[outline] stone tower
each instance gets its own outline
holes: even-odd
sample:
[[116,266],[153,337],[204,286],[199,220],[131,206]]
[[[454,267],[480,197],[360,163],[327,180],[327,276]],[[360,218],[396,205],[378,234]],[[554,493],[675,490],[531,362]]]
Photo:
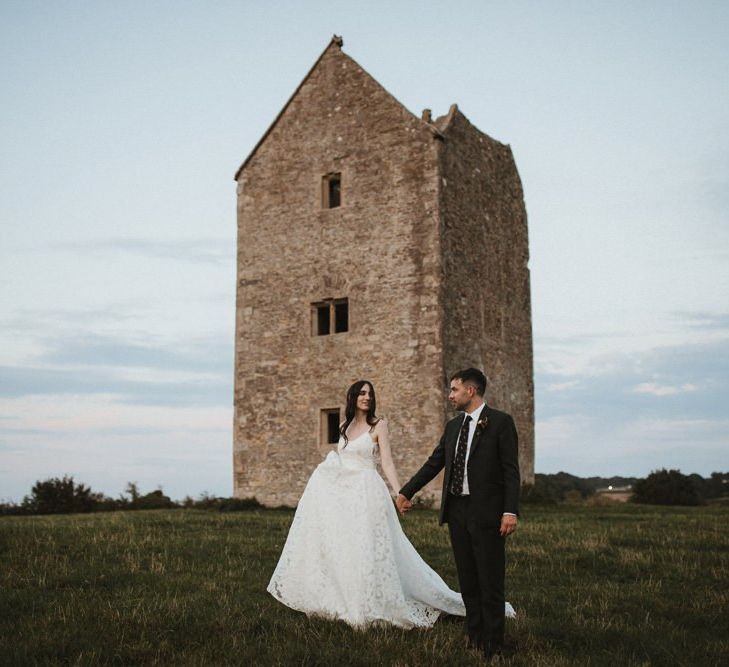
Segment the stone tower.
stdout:
[[[342,39],[334,37],[236,174],[238,226],[234,420],[234,496],[255,497],[266,505],[295,505],[312,470],[332,446],[348,386],[357,379],[370,379],[376,390],[378,413],[389,418],[394,461],[403,484],[436,446],[445,421],[452,416],[446,397],[449,376],[457,370],[472,365],[483,369],[488,377],[487,402],[514,415],[520,438],[520,463],[524,482],[533,482],[534,434],[532,347],[527,221],[522,188],[510,147],[483,134],[453,105],[447,114],[432,121],[429,109],[415,117],[342,50]],[[434,480],[423,492],[437,500],[441,482]]]

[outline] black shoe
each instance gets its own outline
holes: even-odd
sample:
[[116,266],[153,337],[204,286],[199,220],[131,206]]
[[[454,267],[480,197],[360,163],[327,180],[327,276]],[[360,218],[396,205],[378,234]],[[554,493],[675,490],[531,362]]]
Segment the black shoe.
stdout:
[[484,648],[484,657],[487,662],[491,662],[502,657],[503,657],[503,650],[501,645],[489,645]]
[[514,645],[508,643],[504,645],[492,647],[489,649],[484,649],[484,655],[487,661],[498,662],[501,660],[507,660],[511,658],[517,653]]
[[484,648],[484,644],[483,637],[478,635],[472,636],[467,636],[467,643],[468,649],[473,650],[479,652],[483,652]]

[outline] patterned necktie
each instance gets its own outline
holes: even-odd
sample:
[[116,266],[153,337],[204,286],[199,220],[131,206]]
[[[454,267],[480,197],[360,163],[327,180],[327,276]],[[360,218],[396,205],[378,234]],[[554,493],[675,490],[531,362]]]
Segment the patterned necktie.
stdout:
[[469,424],[472,418],[467,414],[462,425],[457,445],[452,473],[451,492],[456,495],[461,495],[463,490],[463,484],[465,472],[467,447],[469,430]]

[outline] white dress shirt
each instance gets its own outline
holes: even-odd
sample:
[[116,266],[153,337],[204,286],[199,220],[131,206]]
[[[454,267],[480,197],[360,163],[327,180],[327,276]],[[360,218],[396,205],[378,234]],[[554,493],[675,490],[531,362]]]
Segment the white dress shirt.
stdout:
[[[464,421],[466,415],[470,416],[471,420],[469,424],[469,430],[467,442],[466,457],[466,464],[463,482],[462,495],[469,495],[468,474],[468,462],[471,450],[471,446],[479,418],[482,411],[485,406],[485,403],[483,403],[473,411],[464,415]],[[505,512],[502,514],[506,515],[517,516],[514,514],[509,512]]]
[[469,424],[469,429],[466,452],[466,467],[464,473],[462,492],[462,495],[469,495],[468,474],[468,467],[467,465],[471,450],[471,446],[479,417],[486,404],[483,403],[471,413],[465,413],[464,420],[466,415],[471,417],[471,420]]

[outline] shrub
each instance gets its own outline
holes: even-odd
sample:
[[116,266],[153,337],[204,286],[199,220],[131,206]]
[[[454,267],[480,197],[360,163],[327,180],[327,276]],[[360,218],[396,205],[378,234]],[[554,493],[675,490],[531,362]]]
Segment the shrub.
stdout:
[[61,479],[57,478],[51,478],[44,481],[37,481],[32,488],[31,495],[24,498],[22,505],[27,513],[36,514],[54,514],[78,512],[92,512],[105,500],[103,494],[93,493],[90,488],[82,484],[74,483],[73,477],[65,476]]
[[571,489],[564,493],[564,502],[571,504],[579,504],[583,503],[583,495],[579,490],[575,489]]
[[217,509],[222,512],[243,511],[260,508],[263,506],[254,498],[220,498],[221,502]]
[[696,486],[688,476],[684,475],[678,470],[670,470],[663,469],[652,472],[647,478],[638,480],[634,487],[633,501],[638,503],[664,505],[683,505],[688,506],[700,504],[701,500]]
[[729,496],[729,473],[713,472],[709,478],[704,478],[697,474],[688,475],[702,500],[713,500]]
[[213,496],[204,491],[195,502],[189,495],[183,500],[183,507],[191,509],[196,509],[211,510],[223,512],[244,511],[264,507],[254,498],[237,498],[233,497],[229,498]]
[[548,505],[555,505],[559,499],[556,489],[543,477],[536,475],[534,484],[521,486],[520,501],[525,504]]
[[26,509],[20,504],[16,503],[9,498],[9,502],[5,503],[0,503],[0,516],[21,515],[28,513]]
[[158,489],[147,494],[138,497],[132,501],[131,508],[134,509],[175,509],[179,507],[175,502],[171,500],[168,496],[164,495],[161,489]]

